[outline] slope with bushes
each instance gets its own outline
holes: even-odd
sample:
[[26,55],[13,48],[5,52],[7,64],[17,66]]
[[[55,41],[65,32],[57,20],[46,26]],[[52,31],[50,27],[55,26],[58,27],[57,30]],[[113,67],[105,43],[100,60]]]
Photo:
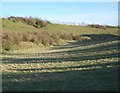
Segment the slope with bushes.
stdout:
[[113,28],[107,27],[105,29],[100,26],[99,25],[96,29],[96,24],[95,27],[91,27],[91,25],[85,26],[77,26],[67,25],[57,24],[53,24],[48,21],[46,21],[36,18],[28,17],[30,18],[16,17],[12,17],[12,16],[8,18],[2,18],[2,48],[3,52],[8,51],[10,51],[13,47],[14,46],[20,46],[22,42],[32,43],[35,44],[40,45],[38,44],[49,45],[54,45],[62,43],[59,41],[64,40],[89,40],[92,38],[88,37],[81,36],[79,35],[86,34],[111,34],[118,35],[118,30],[117,28]]
[[71,34],[67,34],[59,33],[49,34],[49,33],[45,31],[37,32],[17,32],[7,31],[3,31],[2,38],[2,48],[3,52],[11,50],[11,48],[15,45],[16,45],[20,46],[21,42],[25,42],[32,43],[39,45],[39,44],[48,45],[53,45],[60,44],[60,39],[67,40],[80,40],[78,41],[82,40],[90,40],[89,38],[87,39],[88,38],[85,39],[84,36],[75,35]]
[[[13,22],[12,20],[4,19],[3,22],[2,40],[2,44],[4,52],[0,57],[2,58],[2,85],[3,91],[46,91],[46,90],[51,91],[114,91],[118,92],[118,69],[120,65],[118,64],[119,52],[119,42],[118,37],[119,39],[117,28],[113,28],[107,27],[104,29],[98,26],[93,27],[85,26],[71,26],[56,24],[50,24],[46,27],[38,28],[30,24],[24,22],[18,21]],[[61,43],[65,40],[64,45]]]
[[[118,61],[119,56],[118,45],[119,43],[116,36],[112,35],[107,35],[107,36],[103,34],[97,35],[94,34],[90,36],[94,38],[94,39],[90,41],[78,42],[72,42],[68,44],[64,45],[51,47],[44,49],[40,47],[36,46],[29,49],[3,54],[3,71],[2,69],[3,75],[3,91],[21,91],[19,90],[28,91],[47,91],[45,90],[52,91],[104,91],[118,91],[118,70],[119,66]],[[98,37],[103,37],[101,41],[101,38],[96,38]]]

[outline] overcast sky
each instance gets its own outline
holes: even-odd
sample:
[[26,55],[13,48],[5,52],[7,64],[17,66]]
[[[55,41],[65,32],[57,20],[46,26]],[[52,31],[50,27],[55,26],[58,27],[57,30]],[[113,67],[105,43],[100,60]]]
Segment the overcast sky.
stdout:
[[30,16],[37,17],[41,17],[43,19],[58,21],[63,22],[61,21],[68,22],[81,22],[99,24],[117,25],[118,25],[118,3],[116,2],[75,2],[55,2],[20,2],[3,2],[2,5],[2,17],[17,16],[29,17]]

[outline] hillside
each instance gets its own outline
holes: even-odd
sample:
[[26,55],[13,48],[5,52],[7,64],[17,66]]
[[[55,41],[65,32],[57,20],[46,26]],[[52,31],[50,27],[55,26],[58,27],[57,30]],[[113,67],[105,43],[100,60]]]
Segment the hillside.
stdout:
[[0,58],[2,58],[2,90],[5,91],[47,91],[104,91],[118,91],[118,69],[120,65],[118,64],[119,52],[119,42],[118,27],[106,27],[98,25],[84,26],[74,26],[70,25],[54,24],[50,23],[43,27],[42,20],[36,24],[36,19],[35,21],[27,19],[17,17],[17,20],[10,20],[6,18],[2,20],[2,53],[0,54]]
[[32,26],[22,22],[14,22],[10,20],[6,19],[3,19],[2,22],[2,30],[5,31],[3,30],[7,31],[5,30],[11,31],[15,31],[22,32],[20,31],[26,32],[27,31],[31,31],[35,32],[36,31],[40,31],[40,29],[38,29]]
[[66,33],[70,33],[82,35],[83,34],[109,34],[118,35],[118,28],[108,28],[104,29],[100,28],[93,28],[86,26],[77,26],[69,25],[55,24],[50,24],[52,25],[48,25],[46,28],[42,28],[48,32],[53,33],[59,32]]
[[[23,46],[23,48],[28,46],[30,43],[37,44],[49,45],[64,44],[68,42],[68,41],[75,40],[86,40],[83,37],[84,35],[89,34],[105,34],[118,35],[118,28],[111,28],[107,27],[101,28],[102,27],[98,25],[98,27],[97,28],[88,26],[81,26],[71,25],[55,24],[51,23],[48,21],[41,20],[34,18],[30,18],[14,17],[11,17],[7,18],[3,18],[2,21],[2,33],[3,31],[2,40],[2,48],[3,52],[12,50],[16,49],[20,49],[21,45],[20,47],[21,43]],[[24,43],[25,41],[26,43],[26,44]]]
[[[94,39],[90,41],[76,42],[69,42],[69,43],[65,45],[61,45],[45,47],[34,46],[23,50],[9,52],[2,55],[3,65],[3,91],[22,91],[20,90],[27,91],[58,91],[110,91],[118,91],[118,66],[119,68],[118,60],[119,54],[118,49],[118,45],[119,43],[116,36],[112,35],[106,35],[100,34],[96,35],[94,34],[90,36],[94,38]],[[103,39],[99,39],[99,37],[103,37]]]
[[86,26],[79,26],[71,25],[55,24],[48,24],[46,27],[40,28],[33,27],[32,25],[29,25],[23,22],[14,22],[10,20],[6,19],[3,19],[2,22],[2,30],[5,31],[3,30],[18,31],[34,31],[32,32],[39,31],[43,31],[43,30],[48,32],[51,33],[58,33],[56,32],[64,33],[69,34],[67,33],[80,34],[111,34],[118,35],[118,28],[108,28],[104,29],[100,28],[93,28]]

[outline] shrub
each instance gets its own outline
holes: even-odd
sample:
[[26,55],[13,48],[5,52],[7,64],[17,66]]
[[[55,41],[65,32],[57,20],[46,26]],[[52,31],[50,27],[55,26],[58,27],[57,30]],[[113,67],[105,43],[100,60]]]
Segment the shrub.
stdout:
[[34,26],[36,22],[37,21],[31,18],[30,17],[27,21],[27,24],[30,25]]
[[43,26],[43,22],[41,20],[37,20],[39,21],[35,22],[35,26],[38,28],[42,28]]
[[73,40],[73,38],[72,34],[61,34],[61,38],[67,40]]
[[31,25],[37,28],[40,28],[45,27],[49,24],[51,23],[49,21],[45,21],[38,18],[29,17],[29,18],[18,17],[10,16],[12,17],[8,17],[8,20],[15,22],[23,22],[29,24],[27,25]]
[[38,33],[37,36],[38,40],[36,42],[37,44],[41,43],[42,45],[42,34]]
[[48,25],[47,21],[43,21],[43,27],[46,27]]
[[24,32],[22,37],[22,41],[28,42],[26,41],[31,41],[31,39],[32,39],[34,34],[31,32]]
[[49,34],[49,33],[45,31],[41,32],[17,32],[7,31],[3,31],[2,38],[2,44],[3,50],[8,51],[11,49],[13,45],[19,45],[21,41],[26,42],[31,42],[35,44],[42,44],[46,45],[48,44],[50,45],[59,44],[60,39],[69,40],[90,40],[91,38],[78,35],[74,36],[72,35],[74,34],[63,34],[59,33]]
[[58,45],[60,38],[57,34],[52,34],[51,37],[53,39],[54,43],[57,43]]
[[56,34],[60,39],[62,34],[58,32],[57,34],[56,32]]
[[42,42],[43,45],[49,44],[49,38],[48,38],[44,36],[43,35]]
[[11,48],[13,44],[13,38],[8,35],[8,33],[4,33],[2,36],[2,50],[5,51],[3,50],[8,51],[11,49]]
[[23,32],[22,41],[26,42],[29,41],[29,33],[28,35],[26,31],[24,34]]
[[52,45],[54,45],[56,41],[55,42],[53,38],[50,38],[49,40],[49,44]]

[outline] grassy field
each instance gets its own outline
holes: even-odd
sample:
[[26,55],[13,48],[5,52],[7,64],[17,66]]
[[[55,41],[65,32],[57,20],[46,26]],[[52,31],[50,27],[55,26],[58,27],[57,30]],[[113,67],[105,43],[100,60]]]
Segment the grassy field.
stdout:
[[119,54],[118,43],[119,45],[118,36],[113,35],[109,34],[90,34],[91,35],[87,34],[88,35],[93,39],[89,41],[74,42],[76,41],[70,42],[68,42],[68,43],[64,45],[48,46],[45,47],[41,46],[35,46],[24,50],[20,50],[14,51],[1,55],[3,63],[2,65],[3,69],[2,68],[3,78],[3,91],[22,91],[20,90],[27,91],[79,91],[118,91],[118,69],[119,65],[118,60]]
[[29,31],[34,32],[41,31],[45,31],[51,34],[61,32],[59,33],[63,33],[70,34],[71,33],[75,35],[80,35],[87,36],[91,38],[91,40],[83,41],[65,40],[61,40],[59,45],[44,45],[40,44],[38,45],[28,42],[22,42],[21,46],[14,45],[11,50],[0,55],[0,58],[2,58],[2,85],[3,91],[118,91],[118,67],[120,66],[118,62],[119,54],[119,39],[118,28],[108,28],[104,29],[100,28],[93,28],[85,26],[70,26],[58,24],[50,24],[46,27],[38,29],[34,27],[21,22],[13,22],[6,19],[2,20],[2,31],[7,31],[7,30],[15,32],[20,32],[21,31],[25,32]]

